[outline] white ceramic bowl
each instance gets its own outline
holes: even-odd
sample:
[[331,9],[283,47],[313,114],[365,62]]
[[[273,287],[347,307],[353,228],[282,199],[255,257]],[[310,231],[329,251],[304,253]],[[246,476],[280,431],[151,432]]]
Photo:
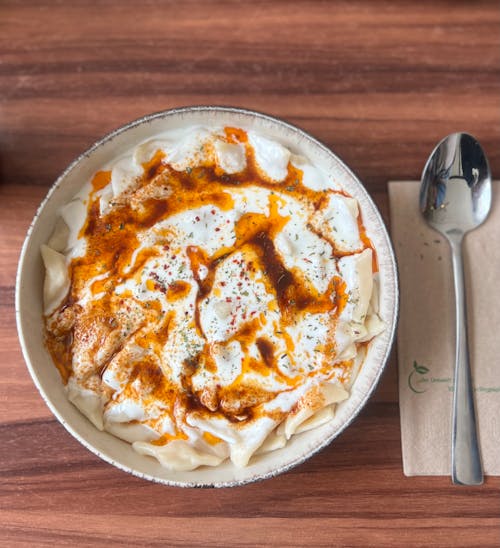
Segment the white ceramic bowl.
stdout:
[[[388,357],[394,335],[398,309],[397,273],[393,250],[385,227],[378,211],[365,189],[353,173],[329,149],[301,130],[282,121],[262,114],[239,109],[215,107],[187,107],[153,114],[130,123],[107,135],[74,161],[55,182],[36,214],[28,231],[19,262],[16,287],[16,315],[18,332],[25,360],[34,382],[50,409],[67,430],[85,446],[101,458],[119,468],[140,477],[170,485],[199,487],[204,486],[222,487],[238,485],[275,476],[302,462],[327,445],[349,425],[365,404],[376,385]],[[190,472],[172,472],[165,469],[153,458],[137,454],[129,444],[105,432],[98,431],[67,399],[60,376],[43,344],[42,295],[44,272],[39,247],[49,239],[60,207],[70,201],[86,180],[105,163],[149,137],[166,130],[196,125],[219,126],[229,125],[257,131],[279,141],[295,152],[299,152],[339,180],[346,191],[358,200],[366,229],[377,251],[380,275],[380,315],[386,324],[386,330],[370,344],[366,360],[354,384],[350,397],[338,406],[336,414],[332,421],[316,429],[294,436],[284,448],[253,459],[246,468],[237,469],[228,460],[215,468],[204,467]]]

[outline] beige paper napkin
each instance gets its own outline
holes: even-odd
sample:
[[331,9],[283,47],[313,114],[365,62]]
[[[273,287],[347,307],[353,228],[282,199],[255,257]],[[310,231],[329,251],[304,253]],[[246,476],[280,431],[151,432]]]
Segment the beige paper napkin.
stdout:
[[[399,267],[401,298],[400,316],[397,339],[398,347],[399,389],[404,474],[409,475],[450,475],[452,397],[455,348],[455,312],[451,256],[447,241],[424,223],[418,208],[419,182],[389,182],[389,193],[392,237]],[[496,181],[493,185],[493,205],[490,215],[484,225],[467,235],[465,242],[464,255],[468,310],[469,346],[478,420],[479,436],[484,472],[490,475],[500,475],[500,183]]]

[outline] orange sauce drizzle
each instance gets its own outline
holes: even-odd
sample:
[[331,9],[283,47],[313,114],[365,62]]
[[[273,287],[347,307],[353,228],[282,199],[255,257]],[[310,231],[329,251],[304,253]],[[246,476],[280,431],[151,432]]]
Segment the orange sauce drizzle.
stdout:
[[106,186],[111,182],[111,171],[98,171],[94,176],[91,183],[94,193],[102,189]]
[[220,438],[208,432],[204,432],[203,434],[203,438],[211,445],[216,445],[222,441]]
[[[233,247],[219,250],[211,257],[201,247],[187,246],[186,251],[198,289],[193,321],[202,336],[197,304],[212,291],[216,267],[219,261],[245,246],[250,246],[257,256],[267,291],[276,296],[270,307],[278,306],[281,313],[280,334],[291,357],[295,344],[285,327],[297,314],[327,312],[331,314],[333,323],[349,301],[345,282],[337,276],[332,279],[325,293],[320,294],[299,270],[286,268],[274,246],[274,238],[290,219],[279,212],[280,198],[277,192],[290,196],[316,209],[323,207],[327,194],[323,191],[314,191],[302,184],[302,171],[289,163],[287,176],[282,183],[272,183],[263,178],[248,141],[246,132],[238,128],[225,127],[226,142],[244,144],[246,152],[246,168],[238,174],[225,174],[212,162],[182,171],[174,171],[161,151],[157,151],[149,161],[143,164],[144,173],[126,193],[126,199],[119,196],[107,213],[101,215],[99,194],[111,181],[111,171],[99,171],[93,177],[86,222],[80,233],[87,243],[85,256],[72,259],[70,267],[71,288],[68,297],[58,310],[72,309],[77,319],[66,328],[50,329],[46,318],[46,339],[48,348],[65,383],[71,373],[73,337],[91,337],[92,326],[105,324],[104,339],[95,341],[93,348],[95,354],[115,328],[120,311],[127,315],[132,305],[139,307],[142,314],[140,324],[131,326],[136,344],[151,349],[159,356],[168,338],[172,317],[164,314],[159,300],[138,301],[128,291],[114,296],[114,287],[133,277],[138,281],[146,264],[170,248],[169,232],[158,233],[160,241],[156,246],[135,252],[139,246],[138,235],[170,216],[208,204],[216,206],[223,211],[229,211],[235,206],[229,189],[256,186],[270,190],[269,215],[246,213],[235,224],[236,241]],[[187,409],[198,413],[224,416],[233,421],[243,424],[257,415],[262,404],[276,395],[248,382],[248,372],[253,371],[262,376],[272,375],[293,388],[304,378],[299,375],[291,378],[281,372],[277,364],[276,351],[271,341],[256,335],[266,319],[264,314],[244,324],[230,340],[238,340],[245,352],[241,373],[229,387],[218,387],[210,397],[217,410],[211,411],[202,403],[207,396],[193,389],[191,378],[201,365],[211,372],[217,370],[208,342],[193,361],[184,363],[183,392],[179,395],[179,388],[170,384],[159,365],[146,360],[134,365],[123,394],[164,403],[170,413],[179,397]],[[161,290],[171,303],[183,298],[193,289],[190,283],[179,279],[163,289],[155,279],[147,279],[146,286],[149,291]],[[102,294],[101,299],[90,302],[91,311],[80,317],[77,303],[83,289],[95,277],[90,289],[94,296]],[[358,225],[363,248],[373,249],[373,272],[378,270],[377,256],[359,214]],[[186,439],[185,435],[179,432],[174,436],[166,434],[151,443],[161,445],[175,439]],[[334,355],[333,341],[325,341],[323,349],[327,368],[329,355]],[[255,342],[262,359],[249,358],[246,351]],[[134,394],[133,381],[138,379],[142,387],[147,387],[146,394]],[[220,443],[218,438],[205,432],[204,437],[209,444]],[[103,364],[95,365],[101,376],[114,354]],[[351,362],[336,365],[350,372]],[[209,272],[205,277],[198,274],[202,266]],[[338,258],[345,255],[334,250],[334,256]]]

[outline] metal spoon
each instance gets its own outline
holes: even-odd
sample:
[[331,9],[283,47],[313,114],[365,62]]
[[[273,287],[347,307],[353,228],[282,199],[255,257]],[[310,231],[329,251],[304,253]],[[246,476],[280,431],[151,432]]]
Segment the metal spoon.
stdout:
[[483,475],[476,428],[476,419],[467,338],[467,324],[462,252],[462,243],[464,235],[484,222],[489,212],[491,204],[491,175],[486,155],[477,140],[465,133],[456,133],[448,136],[439,143],[427,161],[421,178],[420,207],[422,214],[430,226],[445,236],[450,243],[452,254],[456,308],[456,354],[453,408],[452,449],[452,479],[454,484],[477,485],[483,483]]

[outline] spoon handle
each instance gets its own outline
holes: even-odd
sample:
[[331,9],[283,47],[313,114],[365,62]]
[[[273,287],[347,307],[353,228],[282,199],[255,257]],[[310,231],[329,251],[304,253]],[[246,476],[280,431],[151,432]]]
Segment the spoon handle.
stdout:
[[478,485],[483,483],[483,475],[477,435],[476,418],[474,404],[474,397],[469,358],[467,330],[467,316],[465,296],[464,277],[462,251],[462,237],[450,239],[452,254],[456,308],[456,353],[453,407],[452,442],[452,480],[454,484],[471,485]]

